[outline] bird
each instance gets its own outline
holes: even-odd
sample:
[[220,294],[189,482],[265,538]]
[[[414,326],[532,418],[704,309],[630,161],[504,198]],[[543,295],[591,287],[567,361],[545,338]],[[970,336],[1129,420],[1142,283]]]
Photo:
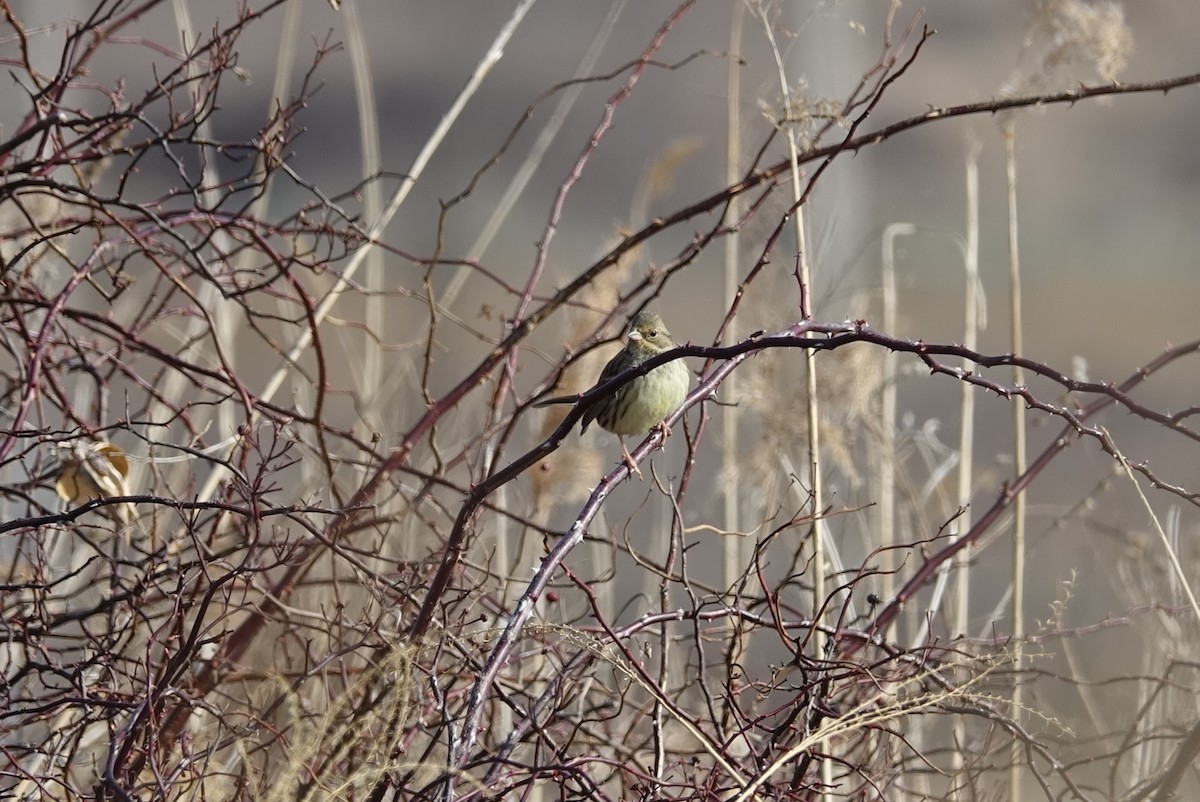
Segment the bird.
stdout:
[[[663,419],[679,407],[686,398],[690,381],[689,372],[682,360],[673,360],[631,380],[595,402],[583,413],[580,431],[582,435],[593,421],[620,438],[624,463],[641,478],[641,473],[625,446],[624,438],[661,427],[665,437],[672,432]],[[589,392],[629,369],[635,368],[655,356],[676,347],[660,315],[654,311],[642,310],[631,320],[624,347],[610,359]],[[569,395],[540,400],[535,406],[578,402],[580,395]]]
[[[83,505],[90,501],[130,495],[127,480],[129,469],[129,461],[124,451],[113,444],[101,441],[97,443],[63,445],[58,447],[59,470],[55,487],[59,496],[72,505]],[[126,503],[102,505],[97,511],[119,525],[128,524],[134,515],[133,505]]]

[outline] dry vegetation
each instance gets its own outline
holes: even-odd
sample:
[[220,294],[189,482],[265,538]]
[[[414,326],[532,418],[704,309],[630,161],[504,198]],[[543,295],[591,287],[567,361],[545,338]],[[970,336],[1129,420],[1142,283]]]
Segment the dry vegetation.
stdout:
[[[23,800],[644,799],[992,799],[1163,800],[1200,790],[1193,764],[1200,747],[1196,602],[1192,596],[1194,478],[1160,470],[1160,454],[1197,449],[1194,401],[1164,401],[1168,368],[1194,370],[1200,341],[1173,345],[1125,376],[1089,381],[1067,365],[978,350],[972,321],[957,343],[896,337],[894,285],[855,300],[861,320],[828,319],[809,291],[822,259],[803,229],[814,187],[852,154],[947,119],[1003,111],[1008,142],[1017,140],[1023,110],[1152,95],[1162,106],[1193,101],[1197,75],[1116,84],[1129,34],[1116,7],[1047,1],[1031,21],[1031,58],[1001,98],[877,125],[868,116],[930,44],[918,18],[896,5],[865,21],[880,54],[846,98],[810,98],[785,76],[786,5],[729,4],[734,35],[768,41],[780,77],[759,118],[742,119],[731,101],[732,157],[720,189],[648,215],[694,147],[680,141],[655,155],[628,221],[590,265],[555,265],[556,238],[607,135],[646,75],[683,82],[698,61],[738,62],[713,51],[666,63],[662,48],[695,8],[684,2],[641,38],[636,62],[580,62],[583,85],[555,75],[497,124],[470,183],[439,209],[437,246],[424,253],[389,232],[439,140],[401,173],[364,139],[366,177],[321,184],[291,166],[331,61],[347,57],[337,38],[297,41],[269,108],[230,139],[223,94],[240,86],[239,52],[255,26],[291,27],[297,2],[268,3],[211,21],[187,21],[182,4],[99,0],[86,18],[32,27],[14,0],[2,0],[4,64],[23,89],[26,105],[6,111],[0,145],[0,439],[3,701],[0,705],[0,795]],[[589,387],[629,314],[650,304],[706,342],[677,350],[699,377],[663,451],[659,433],[635,449],[646,481],[629,480],[612,437],[574,434],[581,409],[533,410],[536,397]],[[597,122],[548,196],[503,173],[541,226],[527,264],[489,260],[489,234],[470,248],[444,245],[441,235],[500,164],[519,164],[540,133],[552,140],[559,113]],[[1075,606],[1078,581],[1069,570],[1047,609],[1026,601],[1023,577],[1048,541],[1116,542],[1110,606]],[[1075,450],[1104,455],[1083,497],[1041,493],[1052,512],[1033,515],[1020,502]],[[961,410],[940,431],[896,413],[900,381],[932,383]],[[1013,412],[1041,430],[998,454],[971,454],[977,415],[1008,422]],[[723,314],[680,324],[701,271],[725,264]],[[1120,532],[1091,512],[1100,497],[1125,493],[1146,534]],[[92,65],[120,45],[146,60],[128,83],[96,79]],[[342,6],[348,53],[362,82],[361,12]],[[190,46],[157,41],[140,26],[154,12],[172,20]],[[1100,425],[1109,410],[1141,427],[1126,438]],[[365,82],[359,127],[379,131]],[[582,86],[602,86],[608,102],[580,101]],[[1008,401],[999,416],[974,409],[984,398]],[[505,231],[506,206],[482,230]],[[673,255],[652,265],[646,243]]]

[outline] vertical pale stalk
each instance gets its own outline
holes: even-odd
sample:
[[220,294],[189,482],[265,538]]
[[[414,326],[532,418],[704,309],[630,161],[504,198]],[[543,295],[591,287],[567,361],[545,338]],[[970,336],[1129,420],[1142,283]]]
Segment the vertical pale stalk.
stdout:
[[[743,568],[749,562],[752,545],[748,539],[731,534],[740,530],[741,522],[739,482],[734,480],[737,472],[739,432],[739,410],[729,405],[721,407],[721,449],[724,471],[729,480],[723,482],[723,527],[726,533],[722,543],[723,575],[722,588],[729,589],[735,588]],[[727,65],[727,136],[725,182],[730,186],[739,180],[742,171],[741,152],[740,79],[742,68],[737,57],[740,53],[746,5],[739,2],[733,4]],[[739,283],[740,229],[734,226],[724,241],[724,278],[723,297],[724,309],[729,310],[735,302]],[[736,636],[730,639],[728,664],[740,661],[745,648],[745,628],[735,627]],[[727,209],[726,223],[734,224],[741,215],[742,202],[740,196],[731,199]],[[733,371],[725,381],[723,391],[728,399],[736,398],[739,379],[738,371]],[[726,334],[726,340],[737,340],[739,328],[735,318]]]
[[[809,538],[813,545],[813,615],[822,608],[826,595],[825,568],[825,524],[820,515],[824,505],[820,460],[818,377],[814,350],[805,350],[804,355],[809,466],[808,475],[814,515]],[[771,23],[763,4],[757,6],[772,51],[784,104],[784,121],[782,126],[788,150],[792,198],[797,204],[803,196],[796,127],[800,115],[793,104],[784,61],[771,27]],[[793,216],[794,234],[797,246],[797,268],[802,289],[800,313],[805,320],[812,316],[811,301],[812,292],[811,265],[807,244],[805,207],[798,205]],[[831,760],[825,758],[820,762],[823,789],[833,789],[833,765]],[[827,638],[821,628],[816,628],[813,641],[816,659],[825,659]],[[823,739],[816,748],[827,753],[830,744]],[[822,791],[822,799],[830,799],[830,791]]]
[[[986,326],[986,316],[980,316],[985,301],[979,291],[979,144],[975,143],[967,155],[966,183],[967,197],[967,234],[966,249],[962,257],[967,279],[964,315],[962,323],[962,344],[972,351],[978,347],[979,330]],[[953,530],[953,538],[958,539],[959,533],[971,528],[971,490],[974,462],[974,401],[977,391],[964,381],[961,388],[959,443],[959,479],[958,500],[962,512]],[[955,557],[955,598],[952,636],[966,633],[971,624],[971,551],[969,546]],[[971,370],[973,366],[970,360],[963,359],[962,369]]]
[[[725,185],[734,185],[741,176],[740,99],[740,66],[736,57],[740,50],[745,7],[744,3],[734,3],[732,9],[727,79],[727,139]],[[729,310],[735,301],[739,279],[740,234],[735,227],[724,241],[724,306]],[[722,452],[725,470],[728,476],[735,472],[738,455],[738,410],[730,405],[722,407]],[[723,539],[723,587],[734,587],[744,563],[743,538],[727,536]],[[729,534],[740,530],[740,518],[738,481],[725,481],[724,486],[724,530]],[[731,224],[739,218],[742,203],[739,196],[729,201],[726,221]],[[725,381],[722,391],[730,398],[736,398],[738,373],[734,370]],[[735,322],[727,333],[727,339],[736,341],[737,331]]]
[[[967,156],[965,176],[966,190],[966,240],[963,253],[965,273],[964,322],[963,344],[968,350],[976,350],[981,320],[982,299],[979,290],[978,267],[979,235],[979,190],[978,173],[979,143],[972,142]],[[957,480],[957,504],[961,512],[952,529],[951,542],[955,541],[971,527],[970,499],[973,480],[973,452],[975,388],[964,381],[961,385],[960,413],[959,460]],[[970,547],[959,552],[954,561],[955,590],[950,634],[952,638],[969,631]],[[966,765],[960,746],[966,742],[966,733],[961,720],[957,717],[952,726],[954,748],[951,758],[953,773],[956,778]],[[962,365],[964,370],[971,370],[974,365],[964,358]],[[959,784],[954,783],[954,799],[960,799]]]
[[[979,245],[979,195],[978,162],[980,150],[978,143],[972,143],[968,154],[966,168],[966,239],[964,257],[966,280],[964,304],[964,346],[976,351],[979,331],[986,321],[980,319],[983,302],[980,292],[978,269]],[[957,498],[961,514],[954,529],[953,539],[970,529],[972,515],[969,507],[973,480],[973,456],[975,388],[963,381],[961,387],[959,459]],[[970,547],[959,552],[955,559],[956,592],[955,596],[952,637],[967,633],[970,624],[969,605],[970,579]],[[951,761],[956,774],[964,768],[965,760],[959,746],[967,741],[962,719],[956,718],[953,727],[955,748]],[[962,365],[965,370],[974,367],[965,359]]]
[[[818,385],[815,350],[804,350],[806,373],[806,398],[809,456],[809,475],[814,515],[811,536],[814,551],[813,564],[814,617],[826,598],[825,568],[826,558],[825,551],[826,525],[820,514],[824,507],[820,460]],[[804,222],[804,207],[799,207],[794,215],[802,284],[810,295],[812,286]],[[795,164],[796,149],[793,135],[789,133],[789,151],[793,160],[792,182],[796,200],[800,196],[799,172]],[[822,788],[833,789],[833,764],[831,759],[825,757],[821,762]],[[817,628],[813,646],[818,659],[825,659],[827,640],[823,629]],[[828,741],[822,739],[817,748],[827,754],[830,745]],[[827,790],[822,792],[822,799],[832,799],[831,792]],[[811,314],[808,308],[802,311],[807,319]]]
[[[881,442],[878,455],[879,490],[878,494],[879,544],[881,549],[877,562],[882,572],[880,589],[883,599],[890,601],[894,595],[893,557],[890,548],[895,540],[895,475],[896,465],[897,353],[888,349],[884,354],[881,408]],[[916,230],[912,224],[896,223],[885,227],[882,239],[881,267],[882,271],[882,321],[884,331],[890,336],[896,336],[897,310],[895,271],[895,239],[899,236],[911,236]]]
[[[964,304],[964,346],[970,350],[977,350],[979,330],[986,326],[986,315],[981,316],[984,301],[981,295],[978,271],[979,245],[979,192],[978,163],[980,146],[975,142],[969,150],[966,167],[966,239],[964,257],[966,280]],[[961,388],[959,462],[957,495],[959,506],[963,511],[954,530],[955,534],[969,530],[971,524],[970,499],[973,480],[973,450],[975,389],[963,381]],[[969,623],[970,553],[968,548],[959,553],[955,559],[957,571],[955,615],[952,636],[968,632]],[[965,359],[962,363],[963,369],[972,369],[974,364]]]
[[[370,178],[381,174],[382,166],[378,113],[368,52],[358,2],[344,4],[342,11],[346,24],[346,40],[351,63],[358,116],[359,146],[362,162],[362,175],[368,179],[362,187],[364,220],[380,219],[383,208],[382,187],[380,182]],[[379,390],[386,385],[382,370],[380,349],[374,346],[369,337],[363,337],[365,347],[358,356],[362,361],[361,370],[357,372],[356,396],[363,424],[373,431],[387,431],[383,420]],[[385,340],[385,309],[387,301],[382,294],[384,287],[384,252],[371,247],[366,257],[366,269],[362,281],[366,291],[364,299],[364,321],[367,331]],[[370,469],[364,465],[363,471]]]
[[[1023,607],[1025,588],[1025,568],[1026,495],[1022,492],[1017,494],[1014,504],[1012,571],[1013,575],[1012,619],[1013,669],[1015,678],[1011,702],[1011,718],[1019,723],[1023,696],[1021,681],[1024,630]],[[1018,355],[1023,353],[1016,189],[1015,127],[1010,121],[1003,129],[1005,148],[1008,203],[1008,225],[1010,284],[1011,351]],[[1022,475],[1026,469],[1026,436],[1023,404],[1019,399],[1012,402],[1014,434],[1014,475]],[[1022,796],[1020,788],[1022,748],[1020,743],[1014,739],[1009,781],[1009,800],[1019,802]],[[1018,387],[1024,386],[1024,374],[1021,367],[1013,366],[1013,384]]]

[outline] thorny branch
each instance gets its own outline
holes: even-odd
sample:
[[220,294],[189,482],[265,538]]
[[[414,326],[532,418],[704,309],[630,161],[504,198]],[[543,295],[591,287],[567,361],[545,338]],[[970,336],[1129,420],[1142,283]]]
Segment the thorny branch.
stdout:
[[[0,3],[12,34],[5,64],[19,74],[29,102],[0,145],[0,298],[2,535],[4,744],[2,792],[30,798],[312,798],[345,787],[368,799],[519,793],[541,781],[588,798],[811,798],[830,791],[792,755],[828,758],[844,796],[883,797],[917,778],[950,776],[951,791],[974,793],[982,767],[1003,764],[1017,740],[1047,797],[1095,798],[1067,744],[1003,712],[1005,636],[956,637],[906,651],[887,634],[942,565],[998,530],[1013,495],[1035,485],[1051,463],[1081,439],[1140,460],[1132,466],[1149,484],[1195,506],[1200,496],[1094,422],[1112,407],[1191,447],[1196,406],[1170,412],[1138,391],[1200,348],[1200,340],[1169,348],[1120,383],[1083,382],[1036,358],[902,339],[860,321],[804,321],[728,345],[682,346],[586,394],[538,444],[521,446],[532,403],[560,377],[560,364],[530,378],[533,335],[561,309],[589,306],[589,290],[649,241],[697,226],[667,264],[631,283],[599,318],[608,324],[693,275],[701,257],[722,237],[763,228],[713,342],[718,344],[776,254],[793,204],[775,197],[787,161],[771,162],[772,128],[741,180],[645,223],[559,287],[547,291],[543,273],[573,196],[646,76],[691,70],[697,58],[656,58],[697,4],[678,4],[626,67],[587,80],[615,85],[552,199],[527,274],[515,277],[492,265],[419,254],[387,242],[366,243],[355,209],[362,183],[331,193],[290,164],[318,85],[318,67],[338,46],[317,43],[299,89],[236,142],[214,139],[204,128],[222,111],[223,83],[236,74],[241,35],[285,4],[246,7],[181,52],[127,32],[164,2],[98,2],[67,34],[52,74],[35,69],[30,30],[5,0]],[[708,411],[731,372],[792,348],[825,351],[834,359],[860,347],[906,353],[929,369],[1063,423],[1028,470],[993,487],[993,504],[953,543],[938,529],[894,547],[906,557],[895,598],[871,598],[874,551],[840,571],[814,615],[802,546],[786,542],[797,521],[861,511],[778,506],[744,528],[757,545],[736,586],[718,587],[707,574],[695,469],[713,454]],[[524,506],[522,479],[557,454],[588,405],[670,359],[703,358],[700,381],[670,424],[699,405],[702,424],[687,431],[687,468],[678,487],[655,486],[645,499],[671,494],[671,560],[655,566],[632,537],[600,538],[602,526],[644,527],[638,511],[621,521],[629,468],[622,465],[599,481],[562,534]],[[319,323],[313,311],[340,260],[363,246],[385,248],[397,264],[387,297],[431,303],[431,276],[443,265],[465,265],[509,306],[495,331],[460,323],[486,349],[457,359],[452,377],[433,376],[440,343],[427,331],[426,400],[384,433],[367,429],[361,394],[339,359],[347,330],[394,354],[407,348],[349,318]],[[928,40],[928,33],[891,42],[834,114],[815,129],[800,164],[815,164],[803,200],[840,158],[938,120],[1196,86],[1200,74],[945,107],[865,130]],[[1096,717],[1118,761],[1167,738],[1180,744],[1164,766],[1125,797],[1162,799],[1176,790],[1195,751],[1196,730],[1173,722],[1125,724]],[[1130,601],[1124,612],[1074,627],[1061,622],[1027,638],[1027,646],[1094,637],[1121,627],[1192,627],[1172,603]],[[147,86],[102,85],[91,78],[98,53],[117,40],[168,59]],[[534,572],[489,563],[481,535],[506,526],[551,538]],[[315,345],[292,369],[295,397],[283,402],[261,398],[254,366],[283,356],[301,332]],[[620,560],[656,577],[657,604],[609,607]],[[1147,673],[1116,680],[1160,699],[1196,688],[1194,669],[1180,660],[1168,682]],[[892,717],[960,728],[968,718],[984,722],[968,742],[917,738]],[[534,115],[528,110],[438,220],[461,206]],[[290,211],[250,214],[274,179],[301,195]],[[200,470],[228,469],[217,498],[193,501]],[[811,748],[810,708],[839,735],[821,754]],[[1020,364],[1037,384],[1014,387],[992,369]],[[584,545],[607,550],[611,566],[571,562]],[[658,431],[632,451],[641,463],[664,444]],[[818,629],[835,649],[815,657],[806,646]],[[754,195],[736,220],[723,219],[731,199]],[[108,470],[109,485],[88,485],[88,465]],[[487,395],[486,426],[467,426]],[[607,337],[600,323],[583,339],[593,345]],[[737,631],[738,653],[715,649]]]

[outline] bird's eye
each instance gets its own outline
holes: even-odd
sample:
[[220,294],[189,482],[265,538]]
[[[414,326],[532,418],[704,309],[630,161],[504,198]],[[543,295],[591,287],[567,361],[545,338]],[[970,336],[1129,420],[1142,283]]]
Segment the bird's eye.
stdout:
[[658,335],[658,331],[654,329],[652,329],[648,332],[648,336],[651,340],[652,339],[656,338]]

